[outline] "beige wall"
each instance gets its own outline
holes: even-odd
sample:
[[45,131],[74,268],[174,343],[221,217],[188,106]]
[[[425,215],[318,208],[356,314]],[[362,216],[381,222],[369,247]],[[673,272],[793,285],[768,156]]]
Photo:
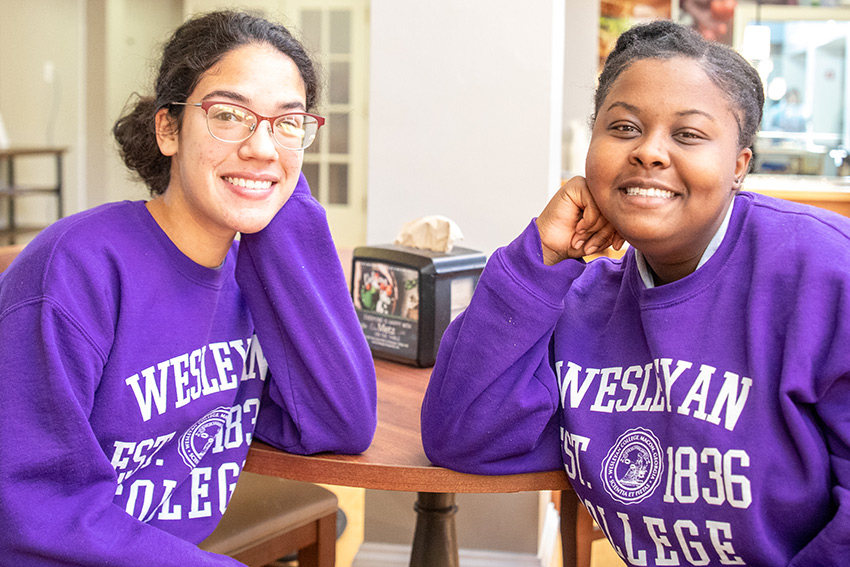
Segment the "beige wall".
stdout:
[[[0,109],[12,146],[59,146],[68,148],[64,165],[65,213],[70,214],[107,201],[146,198],[147,192],[142,185],[132,181],[117,156],[110,130],[132,91],[148,92],[149,62],[166,33],[182,20],[182,0],[0,0]],[[17,200],[18,215],[24,222],[45,223],[55,219],[55,202],[49,197],[26,197]],[[17,170],[27,183],[51,183],[53,174],[49,161],[25,160]]]
[[102,36],[104,50],[102,62],[105,66],[101,74],[99,69],[91,68],[89,76],[92,80],[92,89],[99,88],[102,98],[100,106],[89,105],[90,117],[99,122],[97,130],[92,132],[92,138],[101,140],[100,159],[90,160],[90,170],[102,167],[105,178],[98,187],[92,187],[89,205],[124,199],[144,199],[149,195],[145,186],[133,180],[117,156],[116,147],[111,134],[111,128],[126,106],[137,95],[151,95],[156,73],[156,66],[162,45],[170,33],[182,20],[182,0],[93,0],[101,9],[97,19],[103,28],[91,31],[90,37]]
[[[539,498],[537,493],[515,493],[511,494],[456,494],[457,513],[455,519],[459,548],[519,553],[536,554],[538,550],[538,510]],[[366,508],[365,541],[404,545],[410,545],[414,534],[416,515],[414,511],[415,493],[368,490],[366,494]]]
[[425,215],[440,214],[455,220],[465,235],[461,245],[490,253],[516,236],[543,208],[560,184],[565,0],[525,2],[520,9],[515,0],[432,0],[428,2],[385,0],[371,0],[371,31],[368,214],[367,240],[370,244],[392,242],[403,223]]
[[[85,156],[83,144],[85,126],[81,110],[84,100],[84,85],[81,74],[84,64],[83,42],[84,30],[84,0],[0,0],[0,110],[12,146],[63,146],[69,149],[64,165],[65,192],[64,201],[66,210],[77,211],[84,198],[80,184]],[[16,201],[19,220],[39,224],[50,222],[55,218],[55,200],[51,197],[29,196]],[[52,161],[26,160],[15,166],[19,181],[35,184],[49,184],[53,182]],[[5,211],[5,203],[0,201],[0,207]]]

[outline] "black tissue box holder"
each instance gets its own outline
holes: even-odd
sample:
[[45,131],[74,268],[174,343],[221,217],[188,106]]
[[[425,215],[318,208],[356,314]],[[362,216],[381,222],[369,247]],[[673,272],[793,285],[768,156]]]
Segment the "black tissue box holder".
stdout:
[[391,244],[355,248],[352,261],[352,296],[357,315],[374,357],[421,367],[433,367],[441,338],[448,324],[467,307],[487,259],[483,252],[454,246],[450,252],[438,252]]

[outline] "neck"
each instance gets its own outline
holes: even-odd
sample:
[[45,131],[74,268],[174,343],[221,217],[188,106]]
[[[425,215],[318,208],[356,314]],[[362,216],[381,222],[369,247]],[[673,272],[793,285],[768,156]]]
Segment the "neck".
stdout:
[[656,286],[667,284],[683,278],[695,271],[699,262],[700,256],[681,262],[667,264],[657,262],[645,257],[646,264],[650,271]]
[[146,203],[147,209],[160,227],[180,251],[196,263],[209,268],[217,268],[223,263],[235,237],[235,233],[214,235],[203,229],[193,218],[179,213],[179,208],[173,206],[165,193],[156,197]]
[[710,240],[700,253],[686,259],[672,262],[662,262],[657,257],[653,259],[645,257],[646,265],[652,276],[655,285],[662,285],[683,278],[696,270],[712,256],[720,246],[727,232],[734,204],[734,197],[727,206],[721,221]]

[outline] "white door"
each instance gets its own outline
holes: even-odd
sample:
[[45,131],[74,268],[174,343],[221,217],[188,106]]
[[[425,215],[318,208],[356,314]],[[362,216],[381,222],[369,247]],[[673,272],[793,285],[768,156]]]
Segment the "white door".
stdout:
[[317,111],[325,116],[327,121],[314,144],[305,152],[303,170],[310,184],[313,194],[327,210],[331,231],[337,247],[348,248],[365,244],[366,227],[367,134],[368,118],[369,0],[286,0],[286,12],[300,32],[307,47],[320,65],[325,84]]

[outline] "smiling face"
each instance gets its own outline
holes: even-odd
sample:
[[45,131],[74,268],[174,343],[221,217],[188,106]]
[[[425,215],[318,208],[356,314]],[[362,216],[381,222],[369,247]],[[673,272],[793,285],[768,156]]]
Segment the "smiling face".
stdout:
[[662,281],[673,281],[693,271],[711,239],[719,227],[748,167],[752,151],[738,148],[738,128],[735,111],[728,98],[709,78],[696,61],[681,57],[669,59],[646,59],[635,62],[617,78],[597,113],[586,163],[586,174],[588,186],[601,212],[630,244],[641,251]]
[[[285,149],[275,143],[266,121],[245,142],[233,143],[217,140],[208,132],[204,110],[197,107],[185,107],[179,132],[170,127],[166,108],[157,114],[158,143],[163,154],[171,157],[170,183],[164,194],[153,202],[152,213],[172,240],[191,257],[180,243],[217,243],[228,247],[236,232],[252,233],[263,229],[291,196],[300,174],[303,152]],[[231,51],[203,75],[186,102],[197,103],[207,100],[238,103],[266,116],[276,116],[289,111],[304,111],[306,95],[303,81],[295,63],[275,48],[262,44],[250,44]]]

